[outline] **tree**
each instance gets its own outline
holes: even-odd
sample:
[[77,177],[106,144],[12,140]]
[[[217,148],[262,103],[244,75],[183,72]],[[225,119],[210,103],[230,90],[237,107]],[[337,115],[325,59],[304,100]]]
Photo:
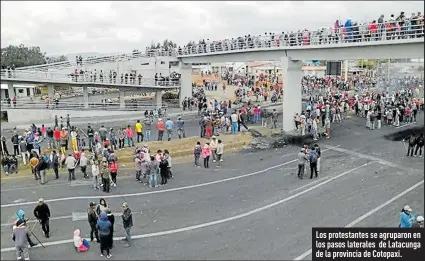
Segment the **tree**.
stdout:
[[67,61],[69,59],[66,56],[62,55],[61,56],[55,57],[46,57],[46,61],[49,63],[54,63]]
[[357,66],[361,68],[371,69],[376,68],[377,62],[377,60],[358,60],[357,62]]
[[22,44],[17,46],[10,45],[7,47],[1,49],[1,67],[13,66],[17,67],[30,66],[43,64],[47,63],[45,53],[42,53],[39,47],[27,47]]

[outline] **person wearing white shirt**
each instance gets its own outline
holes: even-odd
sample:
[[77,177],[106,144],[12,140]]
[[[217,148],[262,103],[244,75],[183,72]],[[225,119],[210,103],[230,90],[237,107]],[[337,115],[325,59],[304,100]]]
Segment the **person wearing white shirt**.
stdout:
[[231,114],[232,133],[235,134],[237,134],[238,130],[238,116],[235,111]]
[[70,134],[71,136],[72,147],[73,151],[78,151],[77,137],[78,133],[73,129]]
[[217,149],[216,153],[217,153],[218,166],[221,167],[221,162],[223,162],[223,160],[222,156],[224,152],[224,145],[220,139],[219,138],[217,145]]
[[80,162],[79,160],[81,170],[83,174],[85,179],[89,178],[88,174],[87,173],[87,168],[88,160],[84,152],[84,149],[82,153],[81,152]]
[[94,164],[92,164],[92,169],[93,183],[93,187],[96,191],[96,189],[100,189],[100,182],[101,184],[99,177],[99,163],[96,159],[94,162]]

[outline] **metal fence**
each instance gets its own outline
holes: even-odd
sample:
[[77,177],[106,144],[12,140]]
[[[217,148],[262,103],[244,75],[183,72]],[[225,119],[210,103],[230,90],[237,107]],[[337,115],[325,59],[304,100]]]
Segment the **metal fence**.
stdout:
[[[68,102],[60,101],[56,104],[54,103],[46,104],[45,102],[35,101],[22,101],[18,100],[14,103],[3,100],[1,102],[1,110],[10,109],[41,109],[64,110],[108,110],[139,111],[149,110],[153,109],[157,107],[155,103],[147,101],[125,101],[125,107],[121,108],[119,103],[115,102],[88,102],[88,108],[86,108],[83,102]],[[176,107],[174,103],[163,102],[162,108],[167,108],[165,109]]]
[[143,52],[137,51],[137,52],[121,54],[117,55],[109,55],[97,57],[87,58],[80,61],[66,61],[54,63],[46,64],[16,68],[17,71],[23,71],[27,70],[32,71],[44,71],[46,72],[50,69],[56,70],[69,68],[74,67],[96,64],[106,62],[115,62],[126,61],[146,57],[176,56],[177,54],[176,50],[172,49],[165,50],[163,49],[154,49],[150,50],[147,50]]
[[353,27],[343,27],[334,29],[311,31],[306,30],[301,32],[280,34],[272,34],[261,36],[252,36],[235,38],[230,40],[213,41],[208,44],[198,44],[186,47],[178,50],[178,56],[183,56],[195,54],[199,54],[223,52],[228,52],[240,50],[261,49],[275,49],[299,46],[336,45],[341,45],[353,43],[387,42],[405,40],[419,38],[423,39],[424,35],[423,24],[419,25],[408,25],[392,29],[387,29],[384,24],[376,24],[376,29],[371,29],[366,25],[361,25]]
[[48,72],[32,71],[1,71],[1,80],[9,79],[13,79],[17,81],[22,80],[26,82],[35,81],[33,82],[60,83],[84,83],[105,84],[128,85],[134,86],[159,87],[180,87],[180,79],[176,78],[167,80],[155,80],[154,78],[150,78],[123,76],[119,76],[109,77],[109,75],[105,75],[101,78],[99,75],[89,74],[75,75],[77,74],[65,74]]

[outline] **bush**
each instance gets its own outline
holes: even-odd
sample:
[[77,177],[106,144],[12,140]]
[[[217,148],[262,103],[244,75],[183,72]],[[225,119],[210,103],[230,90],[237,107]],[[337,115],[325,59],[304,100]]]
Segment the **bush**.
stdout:
[[162,97],[163,100],[176,99],[178,99],[179,98],[177,94],[175,93],[169,92],[165,92]]

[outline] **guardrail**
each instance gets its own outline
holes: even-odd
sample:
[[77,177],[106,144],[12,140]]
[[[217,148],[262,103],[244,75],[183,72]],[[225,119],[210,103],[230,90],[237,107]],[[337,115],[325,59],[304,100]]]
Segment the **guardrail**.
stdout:
[[178,57],[182,57],[188,55],[227,52],[240,50],[265,49],[282,49],[290,47],[301,46],[334,45],[341,45],[353,43],[370,42],[389,42],[397,40],[420,38],[424,38],[423,24],[419,25],[405,26],[393,29],[387,30],[384,24],[376,24],[376,29],[360,29],[366,25],[361,25],[354,27],[343,27],[336,29],[296,32],[298,33],[277,34],[262,36],[247,37],[245,38],[241,37],[230,40],[214,41],[209,44],[198,44],[186,47],[178,50]]
[[[124,108],[121,108],[119,103],[114,102],[110,103],[90,102],[88,104],[88,108],[85,107],[84,103],[78,102],[60,102],[56,104],[54,103],[47,104],[42,102],[28,101],[18,101],[15,103],[2,100],[1,103],[1,109],[41,109],[64,110],[120,110],[127,111],[148,110],[156,108],[156,104],[147,102],[126,102]],[[169,106],[165,101],[161,108],[173,108],[173,106]]]
[[22,67],[16,68],[16,70],[23,71],[27,70],[38,71],[46,71],[46,72],[50,69],[58,69],[56,70],[63,69],[73,67],[95,64],[103,62],[116,62],[141,58],[148,57],[158,57],[167,56],[172,57],[177,55],[176,49],[170,49],[166,51],[164,50],[147,50],[144,52],[139,52],[128,53],[116,55],[108,55],[97,57],[87,58],[77,62],[76,60],[72,62],[70,61],[66,61],[53,63],[38,65]]
[[32,81],[36,82],[57,83],[82,83],[105,84],[128,85],[134,86],[159,87],[176,87],[180,86],[180,79],[158,80],[153,79],[155,78],[131,77],[120,77],[118,76],[110,78],[109,75],[101,77],[99,75],[87,74],[80,75],[68,74],[53,73],[49,72],[31,71],[1,71],[1,79],[3,80],[12,79],[17,81],[22,80],[26,82],[30,82]]

